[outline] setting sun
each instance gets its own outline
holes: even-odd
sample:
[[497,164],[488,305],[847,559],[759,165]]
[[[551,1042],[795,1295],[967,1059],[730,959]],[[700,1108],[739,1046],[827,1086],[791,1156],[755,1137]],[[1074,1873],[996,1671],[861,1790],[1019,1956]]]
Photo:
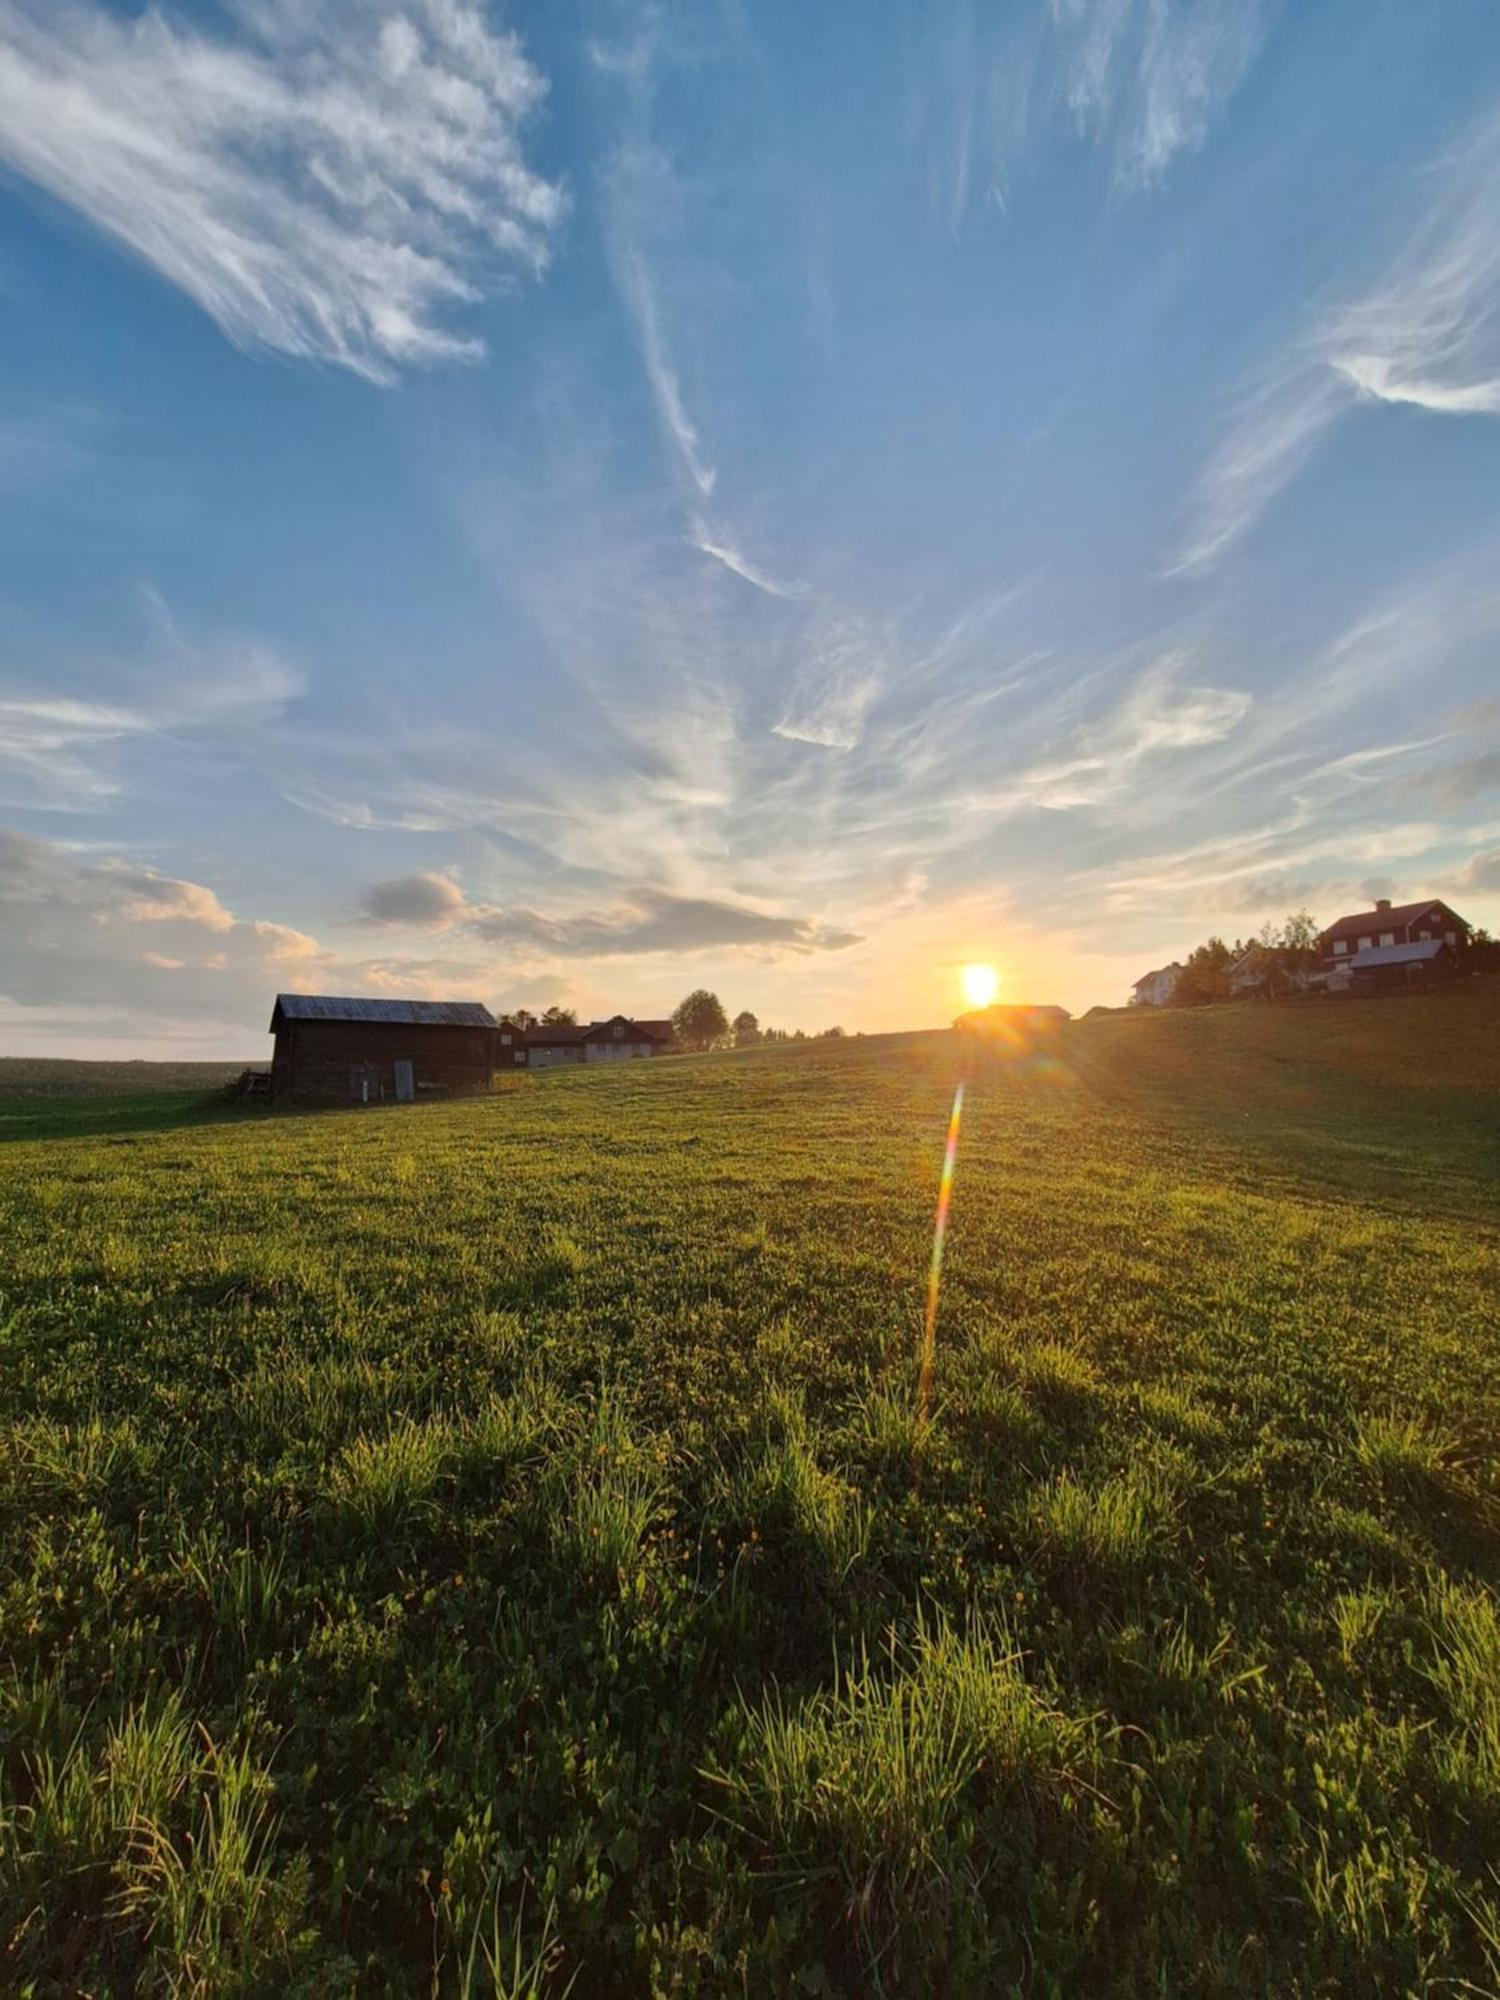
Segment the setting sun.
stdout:
[[999,975],[993,967],[985,964],[969,964],[962,969],[962,984],[965,998],[972,1007],[981,1008],[989,1005],[995,1000],[1000,984]]

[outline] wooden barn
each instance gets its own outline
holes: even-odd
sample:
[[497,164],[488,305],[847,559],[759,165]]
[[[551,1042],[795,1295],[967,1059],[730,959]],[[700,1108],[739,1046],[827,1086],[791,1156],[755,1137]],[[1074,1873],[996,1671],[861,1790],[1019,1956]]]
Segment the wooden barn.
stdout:
[[482,1003],[317,996],[287,993],[277,995],[270,1026],[275,1042],[272,1075],[272,1100],[283,1102],[411,1102],[426,1096],[470,1093],[489,1089],[497,1056],[498,1023]]

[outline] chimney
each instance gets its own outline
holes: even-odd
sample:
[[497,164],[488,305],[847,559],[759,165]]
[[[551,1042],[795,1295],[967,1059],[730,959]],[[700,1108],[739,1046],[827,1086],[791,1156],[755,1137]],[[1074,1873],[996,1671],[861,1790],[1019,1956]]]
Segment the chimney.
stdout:
[[1390,898],[1380,898],[1376,900],[1375,909],[1377,913],[1384,913],[1390,911],[1392,904]]

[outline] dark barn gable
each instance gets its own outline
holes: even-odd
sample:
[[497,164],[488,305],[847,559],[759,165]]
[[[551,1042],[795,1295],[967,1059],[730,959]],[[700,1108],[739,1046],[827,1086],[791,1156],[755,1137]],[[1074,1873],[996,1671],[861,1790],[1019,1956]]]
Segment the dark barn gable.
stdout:
[[272,1076],[273,1097],[284,1102],[362,1102],[411,1101],[426,1095],[467,1093],[489,1089],[495,1062],[498,1023],[482,1003],[371,999],[278,994],[269,1030],[276,1037]]

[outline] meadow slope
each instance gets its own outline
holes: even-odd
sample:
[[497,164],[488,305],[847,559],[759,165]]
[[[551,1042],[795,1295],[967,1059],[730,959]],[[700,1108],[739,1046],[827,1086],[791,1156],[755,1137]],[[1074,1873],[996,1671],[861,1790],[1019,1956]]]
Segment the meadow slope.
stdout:
[[913,1400],[938,1157],[963,1050],[945,1033],[541,1075],[480,1103],[299,1116],[228,1111],[167,1094],[133,1124],[105,1103],[0,1116],[0,1983],[22,1992],[760,1994],[1446,1994],[1500,1989],[1500,1225],[1495,1197],[1500,998],[1493,984],[1441,996],[1081,1022],[1047,1059],[990,1057],[970,1068],[929,1422]]

